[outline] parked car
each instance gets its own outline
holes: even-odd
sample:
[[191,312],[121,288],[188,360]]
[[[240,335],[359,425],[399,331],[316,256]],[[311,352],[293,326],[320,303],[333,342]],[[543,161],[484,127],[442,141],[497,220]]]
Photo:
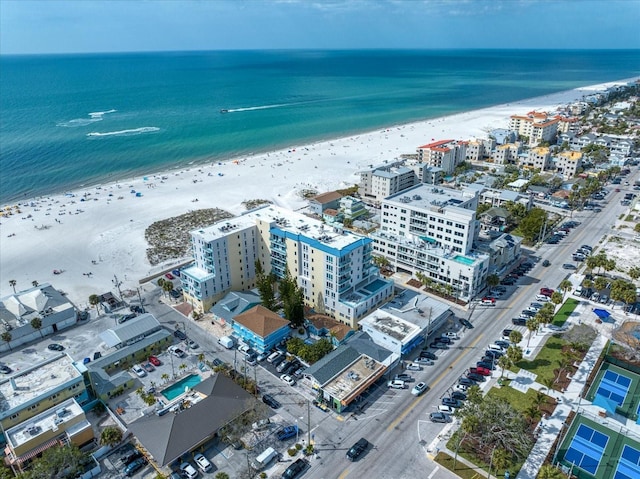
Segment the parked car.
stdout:
[[462,406],[462,404],[460,400],[449,397],[445,397],[443,398],[442,399],[442,404],[453,408],[458,408]]
[[425,358],[432,360],[436,360],[437,358],[437,356],[433,353],[429,351],[424,350],[420,352],[420,357]]
[[512,321],[513,324],[519,326],[525,326],[526,324],[526,319],[524,318],[513,318]]
[[281,475],[281,479],[295,479],[307,466],[307,462],[303,459],[298,459],[290,465],[287,468]]
[[169,352],[175,356],[179,358],[181,358],[185,356],[185,352],[181,349],[176,346],[170,346],[168,349]]
[[270,395],[266,394],[265,393],[262,397],[262,401],[270,407],[274,409],[278,409],[282,406],[281,405],[277,400]]
[[451,398],[456,399],[460,401],[464,401],[467,399],[467,395],[463,392],[459,391],[453,391],[451,394]]
[[175,279],[173,275],[171,273],[167,273],[164,275],[166,279],[171,280]]
[[148,358],[149,362],[156,367],[161,365],[162,364],[160,360],[155,356],[153,356],[153,355]]
[[188,462],[185,462],[180,465],[180,469],[183,475],[186,479],[194,479],[198,477],[198,473],[196,469]]
[[258,362],[261,362],[265,360],[269,357],[270,353],[271,352],[266,351],[265,352],[258,354],[258,356],[256,358]]
[[510,342],[506,340],[497,340],[496,339],[495,344],[503,348],[504,349],[508,349],[510,346]]
[[282,362],[286,361],[286,357],[284,355],[280,355],[273,360],[271,364],[275,367],[278,368],[276,367],[282,363]]
[[146,465],[146,461],[143,457],[139,457],[130,463],[126,465],[123,471],[123,474],[128,477],[133,476],[135,473]]
[[388,388],[397,389],[404,389],[405,387],[405,382],[400,380],[390,380],[392,381],[388,381],[387,386]]
[[180,271],[181,270],[175,269],[173,271],[172,269],[172,274],[177,277],[180,277],[181,274]]
[[127,465],[134,461],[135,460],[143,457],[141,452],[139,450],[135,449],[129,448],[120,456],[120,459],[123,464]]
[[419,364],[413,363],[409,363],[405,366],[407,370],[412,371],[420,371],[423,369]]
[[176,329],[173,334],[178,340],[183,341],[187,339],[187,335],[182,331],[178,329]]
[[467,378],[471,379],[472,381],[479,382],[484,382],[485,380],[484,376],[474,373],[468,372],[467,374]]
[[132,367],[132,371],[139,377],[145,377],[147,374],[145,370],[141,367],[138,365],[133,365]]
[[458,334],[455,332],[447,332],[442,335],[442,336],[450,339],[455,340],[459,339]]
[[433,342],[429,344],[429,347],[433,349],[449,349],[447,344],[440,342]]
[[143,363],[142,366],[147,373],[153,372],[155,369],[155,368],[151,363],[147,362],[148,363]]
[[479,366],[474,368],[470,368],[469,372],[479,374],[485,376],[490,376],[491,374],[491,370],[492,369],[481,366]]
[[413,388],[411,392],[412,395],[417,396],[421,395],[421,394],[427,390],[427,384],[424,382],[418,382]]
[[503,337],[510,337],[510,336],[513,331],[512,329],[503,329],[502,334]]
[[562,268],[566,270],[575,270],[577,269],[576,266],[570,263],[566,263],[562,265]]
[[475,383],[474,381],[466,377],[462,377],[458,379],[458,384],[463,385],[469,387],[474,385]]
[[276,351],[272,353],[267,357],[267,362],[271,363],[279,357],[283,355],[282,354],[280,351]]
[[459,318],[459,321],[461,325],[468,329],[473,329],[473,327],[474,327],[472,323],[466,319],[462,318]]
[[194,456],[194,460],[199,469],[204,473],[205,473],[209,472],[213,470],[213,466],[211,462],[202,454],[198,453]]
[[13,372],[13,371],[9,366],[5,365],[0,365],[0,373],[5,374],[9,374]]
[[398,380],[406,382],[414,382],[415,380],[412,375],[406,374],[398,374],[394,376],[394,380]]
[[546,296],[550,297],[553,295],[554,291],[553,289],[542,287],[544,288],[540,288],[540,294]]
[[291,438],[296,436],[298,433],[298,426],[296,425],[292,425],[282,428],[277,434],[277,439],[281,441],[283,441]]
[[281,363],[276,367],[276,371],[279,372],[284,372],[286,368],[287,370],[293,362],[288,360]]
[[280,377],[280,379],[288,385],[290,386],[294,386],[296,383],[295,379],[290,376],[286,374],[282,374]]
[[369,444],[367,440],[363,438],[361,438],[347,451],[346,456],[351,462],[357,460],[367,448]]
[[446,337],[438,337],[434,339],[434,342],[446,344],[452,344],[453,340],[449,338],[445,336]]
[[421,365],[425,365],[429,366],[434,364],[434,361],[425,357],[420,357],[415,360],[415,363]]
[[48,349],[54,351],[62,351],[65,349],[64,346],[61,345],[56,343],[52,343],[47,346]]
[[431,422],[438,423],[447,423],[448,419],[447,415],[442,412],[433,412],[429,415]]

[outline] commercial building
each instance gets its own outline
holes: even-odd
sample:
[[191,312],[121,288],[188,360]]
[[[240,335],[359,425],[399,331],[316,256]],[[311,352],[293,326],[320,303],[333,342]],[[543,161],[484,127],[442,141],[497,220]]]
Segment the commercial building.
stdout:
[[22,472],[28,467],[30,462],[48,449],[54,447],[60,447],[71,444],[81,446],[93,440],[94,436],[92,425],[87,419],[82,408],[74,398],[70,398],[5,431],[7,446],[5,450],[5,462],[16,472]]
[[305,374],[314,390],[318,391],[318,399],[336,412],[342,412],[389,370],[393,368],[397,363],[400,356],[378,345],[365,333],[361,331],[352,336],[348,342],[340,346],[305,370]]
[[414,274],[421,273],[434,282],[441,284],[457,297],[466,300],[472,298],[482,287],[487,274],[489,259],[488,255],[474,251],[473,245],[481,227],[476,217],[478,201],[478,192],[470,189],[456,190],[420,185],[385,199],[382,204],[380,229],[370,235],[374,242],[374,252],[387,258],[394,269]]
[[272,273],[278,278],[284,278],[287,271],[295,278],[303,291],[305,304],[318,312],[327,314],[352,327],[357,324],[357,320],[390,298],[393,293],[393,283],[380,277],[378,268],[372,264],[372,240],[338,228],[328,228],[319,220],[275,206],[265,206],[228,221],[223,221],[191,233],[195,264],[183,270],[181,276],[185,300],[201,311],[207,311],[231,290],[242,291],[255,287],[257,260],[266,274]]
[[165,406],[155,414],[143,416],[129,425],[129,429],[147,452],[149,456],[160,468],[177,460],[213,439],[221,428],[248,410],[254,408],[255,399],[246,391],[222,374],[217,374],[204,380]]
[[424,343],[429,334],[443,326],[453,313],[446,304],[416,291],[405,289],[391,301],[361,320],[360,325],[362,329],[375,343],[400,356],[404,356]]
[[89,401],[89,395],[87,391],[82,373],[83,365],[77,365],[67,354],[61,353],[56,356],[22,370],[0,380],[0,423],[2,430],[6,431],[55,406],[69,399],[74,399],[82,405]]
[[453,173],[456,166],[465,161],[466,157],[466,153],[467,143],[463,141],[449,140],[441,140],[421,146],[417,148],[418,160],[426,165],[440,168],[448,175]]
[[[76,324],[77,320],[77,311],[75,307],[64,295],[49,284],[47,283],[4,297],[0,302],[0,330],[7,332],[11,335],[11,341],[0,344],[0,351],[7,351],[20,345],[39,339],[43,336],[52,334]],[[33,328],[31,323],[34,319],[38,319],[42,322],[39,330]]]

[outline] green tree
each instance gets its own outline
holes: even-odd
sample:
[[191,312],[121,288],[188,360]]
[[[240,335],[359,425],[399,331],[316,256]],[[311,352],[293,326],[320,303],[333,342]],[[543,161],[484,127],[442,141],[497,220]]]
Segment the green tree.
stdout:
[[515,364],[522,360],[523,356],[523,353],[522,348],[516,345],[512,345],[507,349],[506,356],[507,357],[508,357],[512,364]]
[[99,310],[100,300],[98,296],[99,295],[93,294],[89,296],[89,304],[94,307],[95,307],[97,314],[99,314]]
[[525,217],[520,221],[519,229],[526,240],[531,241],[535,240],[541,232],[544,224],[547,219],[548,215],[546,211],[536,207],[531,209]]
[[565,474],[559,469],[550,464],[544,464],[540,469],[535,479],[566,479]]
[[496,274],[492,274],[488,276],[487,277],[487,283],[490,288],[492,288],[500,284],[500,279],[498,275]]
[[172,291],[174,288],[174,286],[172,282],[167,280],[168,281],[163,281],[161,288],[165,294],[165,296],[168,296],[168,293]]
[[510,368],[513,364],[511,360],[507,355],[502,355],[498,360],[498,365],[501,369],[501,374],[500,378],[502,379],[504,375],[505,370]]
[[566,279],[565,279],[560,282],[558,289],[562,291],[563,295],[570,291],[572,290],[573,286],[572,282]]
[[551,301],[554,305],[558,305],[562,303],[563,301],[563,296],[559,291],[555,291],[552,295],[551,297]]
[[35,330],[38,330],[41,336],[43,339],[43,335],[41,330],[42,326],[42,320],[38,317],[34,317],[30,322],[31,327]]
[[527,419],[530,423],[530,424],[534,424],[539,419],[540,419],[542,414],[539,408],[534,404],[530,404],[524,409],[523,413]]
[[16,292],[16,287],[17,283],[16,280],[12,279],[13,280],[9,280],[9,284],[13,289],[14,295]]
[[6,342],[10,350],[11,350],[10,341],[11,343],[12,337],[12,336],[10,332],[6,331],[2,333],[1,338],[4,342]]
[[290,353],[294,355],[299,355],[302,350],[306,345],[302,339],[297,337],[296,337],[289,339],[286,344],[287,350]]
[[621,301],[628,305],[628,304],[635,303],[636,299],[636,288],[634,284],[630,282],[621,279],[617,279],[612,283],[610,295],[612,299],[617,301]]
[[483,396],[482,391],[478,385],[473,385],[467,389],[467,401],[473,404],[478,404],[483,401]]
[[215,479],[228,479],[231,477],[225,472],[218,472],[215,477]]
[[605,288],[607,284],[607,280],[603,277],[600,276],[596,277],[594,281],[594,285],[596,289],[601,290]]
[[255,264],[256,270],[256,282],[262,304],[266,308],[273,311],[276,307],[276,302],[274,290],[275,277],[271,274],[265,274],[261,264],[259,260],[256,260]]
[[640,278],[640,268],[636,267],[632,267],[628,269],[628,274],[631,279],[635,281],[636,280],[639,278]]
[[529,333],[527,344],[527,349],[529,346],[531,337],[532,337],[533,332],[537,330],[538,326],[538,324],[535,318],[535,317],[526,321],[526,326]]
[[31,467],[25,475],[27,479],[62,479],[68,476],[74,477],[76,472],[79,471],[82,462],[84,458],[84,454],[75,446],[52,447],[44,451],[41,458],[34,460]]
[[517,330],[512,330],[512,331],[509,336],[509,339],[511,343],[516,344],[520,343],[522,340],[523,336],[521,332]]
[[102,431],[100,437],[100,442],[102,445],[113,446],[117,445],[122,441],[123,435],[122,431],[119,427],[115,426],[106,426]]
[[634,225],[634,230],[636,233],[640,233],[640,221],[639,223],[636,223],[635,227]]

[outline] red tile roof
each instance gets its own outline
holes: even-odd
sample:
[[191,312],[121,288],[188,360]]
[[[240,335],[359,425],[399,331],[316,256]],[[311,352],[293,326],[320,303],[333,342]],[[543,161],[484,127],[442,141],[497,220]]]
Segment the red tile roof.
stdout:
[[453,141],[455,141],[451,139],[447,140],[442,140],[428,144],[418,147],[418,149],[428,149],[445,145]]

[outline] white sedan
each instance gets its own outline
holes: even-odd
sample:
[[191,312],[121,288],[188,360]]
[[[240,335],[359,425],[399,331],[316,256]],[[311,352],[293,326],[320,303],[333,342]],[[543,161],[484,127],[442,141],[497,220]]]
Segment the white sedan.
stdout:
[[132,367],[132,371],[139,377],[145,377],[147,374],[145,370],[141,367],[139,365],[135,365]]
[[294,386],[296,383],[295,379],[290,376],[286,374],[284,374],[280,376],[280,378],[281,380],[290,386]]
[[413,363],[409,363],[406,365],[406,369],[410,371],[421,371],[423,368],[418,364]]

